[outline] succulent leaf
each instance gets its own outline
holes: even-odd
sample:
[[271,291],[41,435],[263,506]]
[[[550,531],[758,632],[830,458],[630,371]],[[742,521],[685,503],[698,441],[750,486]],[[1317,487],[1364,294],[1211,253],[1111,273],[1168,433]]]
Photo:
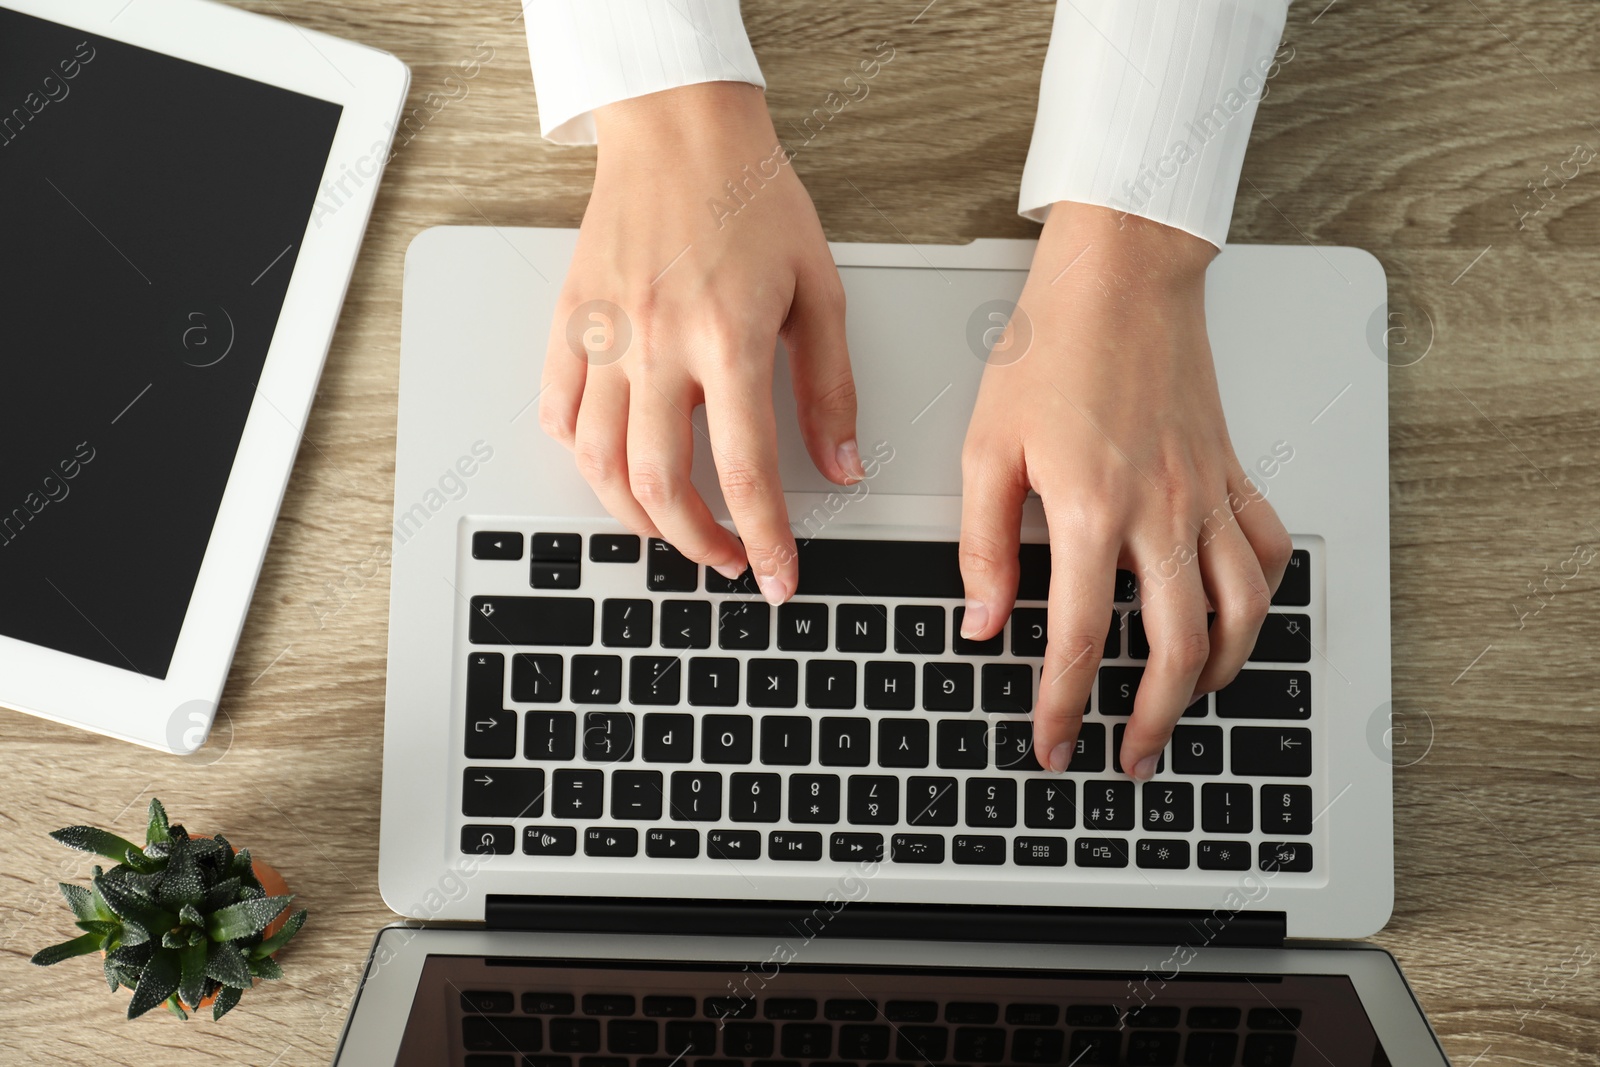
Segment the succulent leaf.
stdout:
[[224,986],[219,992],[213,1006],[213,1020],[218,1020],[239,1003],[243,992],[242,988]]
[[145,928],[136,923],[128,922],[121,922],[119,931],[118,940],[121,945],[130,946],[136,946],[145,944],[150,941],[150,934]]
[[168,907],[179,909],[199,904],[205,898],[205,886],[199,865],[193,853],[187,848],[180,847],[174,850],[156,892],[158,902]]
[[155,945],[148,941],[135,944],[125,943],[107,952],[107,958],[117,966],[127,968],[136,972],[148,962],[153,954]]
[[277,980],[282,978],[283,974],[281,967],[271,958],[251,959],[248,964],[250,975],[265,980]]
[[143,969],[128,1008],[128,1019],[136,1018],[164,1002],[176,992],[180,982],[181,970],[178,954],[174,950],[163,948],[155,951]]
[[187,945],[188,939],[185,933],[180,930],[171,930],[164,932],[161,938],[162,948],[173,949],[181,949]]
[[205,912],[214,911],[238,900],[240,895],[241,881],[236,877],[230,877],[216,883],[209,888],[204,899],[199,906],[200,911]]
[[279,931],[265,939],[250,952],[251,958],[265,958],[273,955],[291,940],[305,922],[307,915],[306,910],[302,909],[293,914]]
[[31,958],[31,962],[39,966],[49,966],[73,958],[91,953],[100,949],[103,940],[98,934],[88,933],[65,942],[50,946],[38,952]]
[[229,941],[252,936],[260,932],[287,907],[293,899],[292,895],[246,899],[212,913],[209,919],[208,931],[211,938],[217,941]]
[[191,1007],[197,1007],[203,997],[207,978],[206,970],[207,956],[207,947],[204,941],[192,946],[186,946],[179,950],[180,972],[180,980],[178,994],[182,1001]]
[[139,853],[138,847],[120,836],[101,829],[85,826],[71,826],[52,832],[50,836],[67,847],[100,855],[118,862],[125,862],[129,852]]
[[176,915],[159,907],[148,895],[108,876],[97,878],[95,885],[108,906],[118,917],[141,926],[148,932],[164,931],[176,925],[177,919]]
[[178,913],[179,921],[184,925],[204,928],[206,924],[202,911],[193,904],[185,904],[180,908]]
[[108,919],[113,917],[108,908],[103,913],[97,908],[93,892],[87,888],[67,883],[58,883],[58,887],[77,919],[82,920]]
[[75,921],[75,926],[84,931],[95,934],[106,940],[111,940],[121,933],[124,928],[124,924],[114,920],[89,919]]
[[104,975],[110,991],[114,993],[117,989],[120,983],[119,967],[108,957],[103,961],[103,967]]
[[169,841],[169,822],[167,814],[159,799],[153,798],[149,807],[149,818],[147,830],[147,845]]
[[207,976],[229,987],[236,989],[248,988],[252,982],[246,959],[241,951],[230,942],[211,942],[208,949],[206,968]]

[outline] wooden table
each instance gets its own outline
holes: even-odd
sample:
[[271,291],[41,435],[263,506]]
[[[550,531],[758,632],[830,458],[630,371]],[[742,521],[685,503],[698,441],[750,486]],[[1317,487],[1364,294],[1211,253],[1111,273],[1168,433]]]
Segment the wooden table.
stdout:
[[[1600,1048],[1598,779],[1587,758],[1600,749],[1595,562],[1563,578],[1577,546],[1600,546],[1600,368],[1593,356],[1600,325],[1600,164],[1573,177],[1536,216],[1528,184],[1560,170],[1577,143],[1600,148],[1600,87],[1592,69],[1600,17],[1592,4],[1463,0],[1382,4],[1318,0],[1293,7],[1284,39],[1294,49],[1262,104],[1230,234],[1235,242],[1356,244],[1384,262],[1407,364],[1390,371],[1395,712],[1406,734],[1396,774],[1397,907],[1378,941],[1397,955],[1457,1064],[1592,1065]],[[433,223],[576,226],[586,203],[594,153],[541,142],[521,22],[513,0],[305,3],[253,0],[243,5],[394,52],[412,66],[413,135],[387,173],[226,692],[213,746],[189,763],[5,711],[0,797],[0,1063],[326,1065],[374,930],[391,919],[376,886],[388,572],[379,566],[389,544],[402,256],[411,237]],[[780,132],[803,119],[884,40],[896,58],[806,149],[797,164],[833,240],[948,242],[1036,232],[1014,213],[1052,5],[988,0],[781,3],[749,0],[746,14]],[[26,957],[71,929],[53,883],[83,877],[89,864],[43,835],[82,821],[134,833],[152,794],[193,827],[226,833],[277,863],[313,914],[278,986],[256,990],[223,1025],[153,1015],[128,1025],[87,963],[34,970]],[[457,62],[477,56],[483,66],[466,95],[436,107]]]

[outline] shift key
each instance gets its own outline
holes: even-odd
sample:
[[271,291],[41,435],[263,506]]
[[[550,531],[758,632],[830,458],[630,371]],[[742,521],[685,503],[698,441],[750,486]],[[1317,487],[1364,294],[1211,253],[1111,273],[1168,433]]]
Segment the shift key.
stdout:
[[566,597],[478,596],[470,600],[469,640],[474,644],[501,645],[588,646],[593,644],[594,604],[592,599]]
[[1230,733],[1232,774],[1243,777],[1307,777],[1311,775],[1312,757],[1312,735],[1310,729],[1290,727],[1277,728],[1235,726]]

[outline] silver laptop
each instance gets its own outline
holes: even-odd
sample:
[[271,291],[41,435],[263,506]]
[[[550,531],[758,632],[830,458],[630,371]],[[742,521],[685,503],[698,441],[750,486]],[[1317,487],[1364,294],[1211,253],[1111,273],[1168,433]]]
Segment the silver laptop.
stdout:
[[[577,232],[438,227],[412,242],[405,274],[380,879],[384,900],[415,924],[382,932],[338,1062],[639,1063],[674,1061],[1356,1064],[1445,1062],[1392,961],[1372,947],[1307,947],[1302,940],[1362,937],[1383,927],[1392,905],[1385,276],[1371,255],[1349,248],[1231,247],[1209,268],[1208,321],[1235,450],[1294,535],[1295,556],[1251,660],[1236,682],[1190,709],[1152,782],[1136,784],[1116,767],[1117,742],[1147,653],[1135,583],[1118,583],[1114,625],[1074,761],[1062,776],[1041,771],[1028,743],[1048,555],[1037,500],[1025,517],[1021,609],[997,642],[955,640],[961,443],[983,361],[968,338],[1021,291],[1033,243],[983,240],[965,246],[833,245],[851,306],[848,331],[861,399],[858,431],[871,478],[842,490],[816,474],[797,435],[786,373],[775,375],[783,480],[800,550],[800,590],[782,609],[609,519],[562,448],[539,430],[535,402],[552,310]],[[709,456],[698,455],[694,482],[725,519]]]

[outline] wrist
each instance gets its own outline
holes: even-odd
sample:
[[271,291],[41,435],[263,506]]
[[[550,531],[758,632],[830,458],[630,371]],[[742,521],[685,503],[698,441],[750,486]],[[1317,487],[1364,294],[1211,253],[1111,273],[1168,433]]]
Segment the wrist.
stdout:
[[1147,218],[1096,205],[1065,201],[1054,203],[1040,236],[1032,273],[1045,275],[1045,281],[1066,280],[1075,275],[1080,282],[1097,279],[1115,289],[1203,291],[1204,273],[1219,250],[1207,240]]
[[691,152],[697,153],[723,146],[745,147],[751,144],[773,147],[777,140],[761,87],[745,82],[717,81],[687,85],[614,102],[595,109],[597,141],[602,150]]

